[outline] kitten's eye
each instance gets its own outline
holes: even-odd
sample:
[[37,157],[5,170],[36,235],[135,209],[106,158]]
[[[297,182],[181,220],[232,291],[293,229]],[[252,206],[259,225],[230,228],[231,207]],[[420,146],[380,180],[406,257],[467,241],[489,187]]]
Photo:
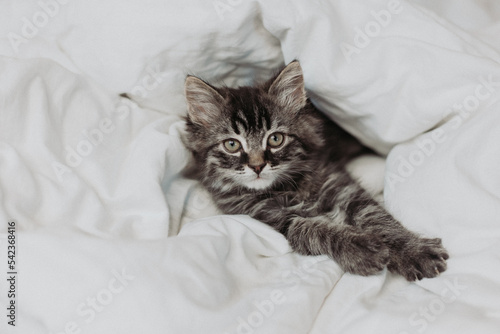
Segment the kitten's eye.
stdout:
[[277,132],[270,135],[268,139],[268,145],[273,148],[275,148],[279,147],[283,144],[284,140],[284,135],[281,133]]
[[223,142],[224,148],[230,153],[235,153],[240,150],[241,146],[240,142],[238,140],[234,139],[228,139]]

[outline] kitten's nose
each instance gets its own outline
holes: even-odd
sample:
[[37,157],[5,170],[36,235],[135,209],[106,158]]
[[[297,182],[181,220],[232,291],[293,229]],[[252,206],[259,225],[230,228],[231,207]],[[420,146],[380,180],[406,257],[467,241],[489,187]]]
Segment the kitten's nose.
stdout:
[[263,152],[255,151],[250,151],[248,155],[248,166],[252,169],[253,169],[256,174],[259,175],[266,164]]
[[254,170],[254,172],[258,175],[260,174],[263,169],[266,165],[266,163],[262,163],[264,164],[256,165],[250,165],[249,163],[249,167]]

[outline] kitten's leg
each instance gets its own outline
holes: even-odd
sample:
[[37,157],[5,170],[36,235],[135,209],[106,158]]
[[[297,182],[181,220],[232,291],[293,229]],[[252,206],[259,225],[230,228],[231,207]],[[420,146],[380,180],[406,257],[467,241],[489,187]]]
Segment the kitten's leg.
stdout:
[[315,210],[315,203],[304,203],[295,199],[295,192],[290,193],[276,193],[272,197],[257,199],[253,195],[245,194],[232,197],[223,197],[217,198],[220,205],[224,205],[225,212],[236,214],[245,213],[271,226],[283,234],[289,242],[293,250],[305,255],[318,255],[323,254],[328,255],[332,258],[347,272],[363,275],[369,275],[377,273],[387,265],[389,257],[389,250],[382,238],[376,235],[371,235],[356,227],[345,224],[345,214],[338,212],[337,217],[321,215]]
[[322,189],[322,205],[333,207],[333,211],[342,210],[346,215],[346,222],[366,232],[370,235],[381,237],[390,250],[388,268],[391,272],[398,273],[410,281],[426,277],[431,278],[446,270],[446,260],[449,256],[443,247],[440,239],[433,239],[423,238],[408,230],[391,215],[345,172],[337,175],[328,181]]
[[389,258],[389,248],[385,245],[383,239],[377,236],[365,233],[354,226],[350,226],[343,223],[343,221],[333,222],[330,218],[325,216],[309,217],[303,217],[295,216],[291,221],[287,229],[286,236],[289,241],[292,248],[299,253],[307,255],[317,255],[324,254],[328,255],[332,258],[341,266],[343,270],[352,273],[366,276],[375,274],[380,271],[387,265]]
[[385,243],[390,249],[390,257],[388,267],[390,271],[401,275],[410,281],[418,279],[435,277],[445,270],[447,266],[445,260],[449,258],[448,254],[442,245],[441,239],[437,238],[424,238],[419,236],[415,233],[408,230],[375,201],[372,198],[371,201],[363,203],[363,208],[359,208],[358,214],[354,221],[357,226],[374,234],[381,235]]

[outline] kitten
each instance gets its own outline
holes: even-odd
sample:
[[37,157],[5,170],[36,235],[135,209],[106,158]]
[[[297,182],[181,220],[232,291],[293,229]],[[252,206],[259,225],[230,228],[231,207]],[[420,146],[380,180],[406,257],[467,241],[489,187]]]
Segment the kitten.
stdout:
[[390,271],[401,275],[410,281],[434,277],[445,270],[448,256],[439,239],[423,238],[405,228],[369,195],[346,171],[345,163],[366,150],[359,142],[313,107],[306,95],[302,70],[298,61],[293,61],[270,80],[254,87],[241,87],[237,88],[215,87],[194,76],[188,76],[185,83],[185,93],[188,105],[186,145],[193,155],[199,179],[213,197],[216,204],[225,214],[246,214],[273,227],[286,237],[294,251],[307,255],[325,254],[332,258],[347,272],[366,276],[379,273],[386,265]]

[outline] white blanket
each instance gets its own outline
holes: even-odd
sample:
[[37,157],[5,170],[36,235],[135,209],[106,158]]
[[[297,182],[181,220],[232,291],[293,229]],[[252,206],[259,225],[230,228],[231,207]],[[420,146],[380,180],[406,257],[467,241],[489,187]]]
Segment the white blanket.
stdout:
[[[1,333],[365,333],[497,333],[500,326],[500,181],[500,117],[499,110],[500,86],[500,7],[495,0],[432,1],[374,0],[299,1],[189,0],[107,1],[35,0],[0,4],[0,190]],[[451,256],[447,271],[437,278],[410,283],[385,271],[368,278],[345,274],[327,257],[305,257],[292,253],[282,235],[246,216],[221,216],[198,184],[180,176],[190,157],[181,143],[185,105],[182,86],[186,74],[194,74],[216,83],[239,86],[269,77],[274,69],[294,59],[300,59],[310,97],[317,106],[368,145],[388,156],[385,173],[380,159],[364,158],[351,165],[378,192],[383,180],[386,207],[408,227],[430,237],[441,237]],[[16,235],[15,269],[7,267],[9,236]],[[11,304],[15,303],[15,326],[8,324]],[[16,222],[15,232],[8,233],[8,222]],[[117,96],[128,91],[134,102]],[[7,281],[14,275],[14,287]]]

